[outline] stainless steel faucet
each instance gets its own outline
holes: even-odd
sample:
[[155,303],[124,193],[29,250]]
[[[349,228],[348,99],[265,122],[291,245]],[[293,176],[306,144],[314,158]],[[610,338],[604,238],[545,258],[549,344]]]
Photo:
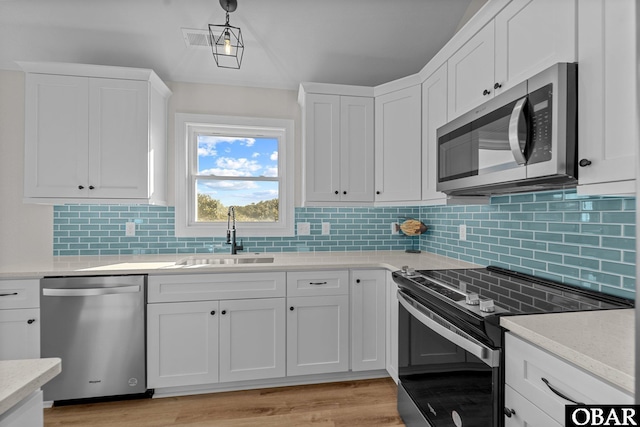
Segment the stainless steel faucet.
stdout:
[[228,210],[228,216],[227,239],[226,244],[231,244],[231,254],[236,255],[238,250],[243,251],[242,239],[239,246],[236,242],[236,223],[235,210],[234,206],[230,206]]

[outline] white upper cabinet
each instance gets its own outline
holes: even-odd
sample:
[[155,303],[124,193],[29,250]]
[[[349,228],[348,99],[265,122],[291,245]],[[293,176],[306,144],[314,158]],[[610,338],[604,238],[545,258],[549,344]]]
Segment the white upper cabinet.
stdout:
[[494,74],[494,23],[490,22],[471,39],[464,44],[448,61],[448,114],[449,120],[468,111],[493,96]]
[[584,166],[579,168],[579,180],[578,193],[583,194],[635,194],[635,156],[638,145],[638,112],[637,49],[637,2],[633,0],[581,0],[578,17],[578,44],[579,48],[578,89],[579,104],[578,123],[579,159]]
[[470,110],[485,101],[558,62],[576,62],[576,0],[513,0],[479,31],[449,58],[448,65],[449,90],[448,97],[448,121]]
[[446,202],[446,194],[436,191],[437,179],[437,150],[438,146],[437,139],[437,129],[447,122],[447,64],[445,63],[435,72],[422,83],[422,200],[432,204],[442,204]]
[[26,73],[25,102],[25,169],[24,192],[25,201],[39,203],[89,202],[114,203],[125,202],[163,204],[165,200],[166,150],[166,112],[169,90],[151,70],[146,70],[66,64],[20,63]]
[[373,202],[373,155],[374,151],[373,98],[364,96],[353,96],[334,94],[301,93],[301,103],[303,107],[304,158],[305,166],[304,177],[305,202]]
[[405,202],[420,201],[421,195],[421,86],[419,84],[378,96],[375,100],[375,202]]

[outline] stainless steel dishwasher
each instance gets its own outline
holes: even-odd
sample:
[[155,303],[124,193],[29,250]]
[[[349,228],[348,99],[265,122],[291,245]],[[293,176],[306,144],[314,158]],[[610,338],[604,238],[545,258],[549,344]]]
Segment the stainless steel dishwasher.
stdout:
[[41,278],[41,357],[60,357],[62,361],[62,373],[42,387],[45,401],[62,401],[91,398],[142,394],[146,391],[145,317],[146,276],[94,276],[88,277]]

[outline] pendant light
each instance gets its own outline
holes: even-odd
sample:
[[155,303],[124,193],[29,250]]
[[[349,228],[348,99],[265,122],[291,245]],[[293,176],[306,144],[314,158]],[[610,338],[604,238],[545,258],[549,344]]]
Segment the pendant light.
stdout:
[[229,14],[237,9],[237,0],[220,0],[220,5],[226,12],[226,21],[224,25],[209,24],[209,31],[211,42],[213,56],[218,67],[227,68],[240,69],[244,51],[244,43],[240,27],[234,27],[229,24]]

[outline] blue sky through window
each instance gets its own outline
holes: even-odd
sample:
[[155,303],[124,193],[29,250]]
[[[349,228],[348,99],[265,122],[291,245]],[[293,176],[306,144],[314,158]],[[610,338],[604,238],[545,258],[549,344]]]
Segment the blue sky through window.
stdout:
[[[278,178],[278,140],[274,138],[257,138],[202,135],[198,135],[197,142],[197,175],[209,175],[225,178],[220,180],[202,179],[197,179],[197,193],[206,194],[220,201],[226,206],[234,205],[241,206],[262,201],[278,198],[278,181],[260,180],[260,177],[273,178]],[[258,180],[232,179],[235,177],[250,178],[255,176]]]

